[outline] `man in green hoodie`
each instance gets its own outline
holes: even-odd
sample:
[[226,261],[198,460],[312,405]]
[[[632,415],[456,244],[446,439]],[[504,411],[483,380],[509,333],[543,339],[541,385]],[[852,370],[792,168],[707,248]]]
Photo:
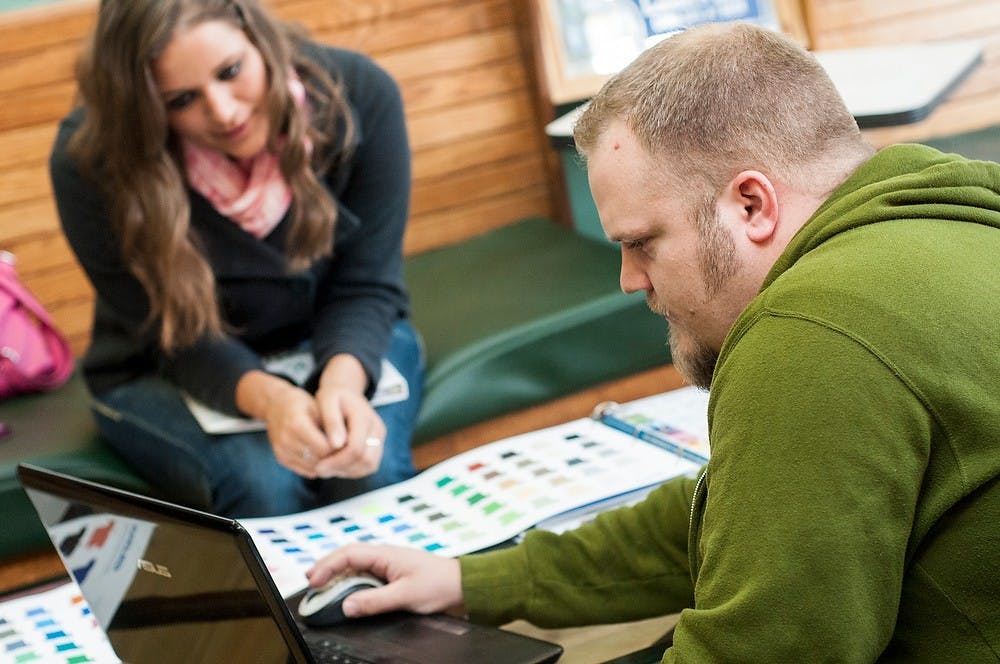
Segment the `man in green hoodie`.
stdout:
[[1000,249],[1000,167],[913,145],[896,145],[875,153],[865,142],[830,81],[810,55],[781,35],[747,25],[693,28],[650,49],[604,87],[574,129],[605,232],[622,247],[622,290],[646,292],[650,308],[668,319],[673,360],[691,382],[709,389],[711,460],[697,481],[681,478],[664,484],[639,505],[610,512],[569,534],[530,532],[519,547],[454,560],[400,548],[347,546],[321,561],[308,575],[315,587],[346,568],[368,570],[390,581],[385,587],[353,595],[344,612],[359,616],[391,609],[466,611],[471,619],[498,624],[520,617],[545,627],[615,622],[681,612],[665,662],[747,661],[940,662],[996,661],[1000,653]]

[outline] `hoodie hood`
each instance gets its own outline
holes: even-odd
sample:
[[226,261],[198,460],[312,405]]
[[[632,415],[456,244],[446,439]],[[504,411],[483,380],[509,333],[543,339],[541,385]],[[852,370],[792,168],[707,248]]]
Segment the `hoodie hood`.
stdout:
[[804,255],[842,233],[873,224],[917,219],[950,220],[1000,228],[1000,166],[993,162],[967,160],[959,155],[942,153],[930,147],[912,144],[899,144],[881,150],[850,176],[818,209],[793,238],[765,279],[762,291]]

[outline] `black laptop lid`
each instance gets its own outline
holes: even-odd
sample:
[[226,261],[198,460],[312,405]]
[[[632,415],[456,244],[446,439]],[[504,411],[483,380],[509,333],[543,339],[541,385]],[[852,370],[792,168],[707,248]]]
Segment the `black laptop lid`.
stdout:
[[267,578],[246,533],[235,521],[112,489],[23,464],[17,474],[55,546],[120,658],[127,662],[286,662],[309,661],[299,636],[289,628],[272,581]]

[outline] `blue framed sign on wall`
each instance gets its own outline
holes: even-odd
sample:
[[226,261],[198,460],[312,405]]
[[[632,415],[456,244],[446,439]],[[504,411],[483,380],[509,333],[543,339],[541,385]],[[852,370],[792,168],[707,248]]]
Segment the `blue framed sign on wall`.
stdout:
[[[594,87],[594,82],[618,71],[649,46],[685,28],[702,23],[740,20],[752,22],[774,29],[782,29],[776,0],[536,0],[535,4],[540,28],[541,43],[550,89],[568,86],[572,90],[576,83],[584,89]],[[568,97],[579,96],[574,93],[563,95],[556,92],[554,102],[561,103]]]

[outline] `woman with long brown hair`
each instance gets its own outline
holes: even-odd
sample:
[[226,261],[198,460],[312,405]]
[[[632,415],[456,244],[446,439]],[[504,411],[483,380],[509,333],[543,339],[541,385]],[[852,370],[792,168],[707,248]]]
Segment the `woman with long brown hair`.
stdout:
[[[171,499],[222,514],[247,517],[299,511],[406,478],[414,473],[409,443],[421,396],[422,360],[418,335],[407,321],[408,301],[402,280],[402,237],[409,208],[410,159],[399,89],[385,72],[362,54],[317,45],[267,13],[257,0],[102,0],[92,41],[85,47],[77,68],[81,104],[62,123],[51,158],[51,176],[64,232],[96,291],[93,335],[82,365],[101,433],[121,455]],[[266,430],[212,435],[203,431],[185,403],[189,397],[220,411],[262,420]],[[369,403],[387,360],[408,382],[408,399],[376,408]],[[313,365],[300,384],[283,376],[267,358],[292,351],[304,352]]]

